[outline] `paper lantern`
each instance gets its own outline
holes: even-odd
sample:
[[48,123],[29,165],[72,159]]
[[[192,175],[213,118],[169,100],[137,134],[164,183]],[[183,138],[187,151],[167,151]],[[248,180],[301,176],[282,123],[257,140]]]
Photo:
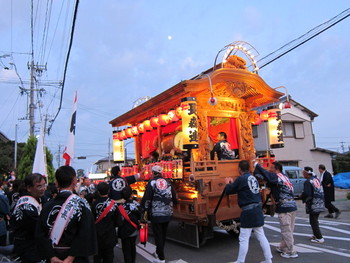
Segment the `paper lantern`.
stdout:
[[268,125],[269,135],[270,147],[273,148],[282,148],[284,147],[283,134],[282,126],[281,111],[278,109],[272,109],[268,110]]
[[268,119],[268,114],[269,114],[267,110],[263,111],[260,113],[260,119],[263,121],[267,121]]
[[120,135],[118,131],[113,131],[113,140],[120,140]]
[[124,129],[123,131],[119,132],[121,133],[120,138],[122,140],[123,140],[127,139],[126,132]]
[[137,126],[137,127],[139,134],[143,134],[145,131],[144,123],[139,123]]
[[182,120],[183,144],[183,148],[187,149],[198,148],[198,127],[197,112],[196,108],[197,108],[196,98],[194,97],[187,97],[181,99],[181,106],[182,110],[181,114]]
[[132,130],[131,128],[127,128],[126,131],[126,137],[129,138],[133,137]]
[[133,136],[137,136],[139,133],[137,126],[132,126],[131,128],[132,134]]
[[175,111],[175,114],[180,120],[182,116],[181,117],[182,107],[180,106],[178,107],[177,107]]
[[158,116],[158,121],[159,125],[163,127],[170,123],[170,119],[168,115],[166,114],[162,114]]
[[168,112],[168,116],[171,122],[176,122],[180,119],[179,115],[178,117],[175,110],[171,110]]
[[146,120],[143,122],[145,131],[151,131],[153,129],[150,123],[150,120]]
[[159,125],[159,118],[157,117],[152,117],[150,120],[150,125],[154,128],[152,129],[156,129]]
[[124,141],[119,139],[117,139],[117,131],[116,131],[114,132],[113,133],[113,158],[114,162],[124,162],[125,158],[124,143]]

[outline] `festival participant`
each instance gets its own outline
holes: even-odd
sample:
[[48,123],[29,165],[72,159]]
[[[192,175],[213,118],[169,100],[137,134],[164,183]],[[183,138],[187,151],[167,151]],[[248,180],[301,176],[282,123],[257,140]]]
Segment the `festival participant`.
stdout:
[[213,161],[215,153],[217,153],[218,160],[230,160],[235,159],[235,152],[232,150],[231,150],[229,142],[227,140],[227,136],[225,132],[219,132],[217,136],[217,138],[218,142],[214,145],[213,149],[210,153],[211,158]]
[[96,233],[93,217],[89,206],[85,199],[81,198],[73,193],[77,180],[75,170],[69,166],[62,166],[56,170],[55,177],[60,191],[56,197],[48,202],[43,208],[37,228],[36,235],[39,249],[46,259],[51,263],[72,262],[80,263],[81,262],[89,262],[88,257],[95,254],[97,250]]
[[294,191],[293,186],[288,177],[282,173],[282,165],[278,162],[273,162],[270,172],[261,167],[255,160],[253,160],[255,168],[254,175],[261,174],[268,183],[271,189],[272,195],[276,203],[276,213],[278,213],[278,217],[280,225],[282,239],[276,251],[280,252],[282,257],[287,258],[297,258],[298,255],[294,248],[294,238],[293,236],[297,206],[297,205],[294,199]]
[[117,201],[117,203],[124,202],[124,199],[122,202],[122,195],[121,193],[124,188],[136,182],[140,178],[140,174],[138,173],[134,175],[130,176],[122,177],[120,175],[120,170],[119,166],[113,166],[111,170],[111,175],[112,177],[110,183],[109,182],[110,190],[109,197],[112,199]]
[[97,192],[99,193],[99,197],[92,203],[92,212],[94,216],[96,227],[97,238],[98,248],[98,253],[94,257],[94,263],[113,263],[114,253],[114,248],[117,243],[117,238],[116,227],[120,227],[122,223],[122,219],[117,206],[116,202],[108,197],[109,189],[109,185],[104,182],[100,182],[97,186]]
[[144,195],[141,202],[141,208],[149,214],[156,245],[156,253],[158,258],[153,261],[155,263],[165,263],[164,246],[165,246],[166,234],[169,222],[173,214],[173,205],[177,204],[176,193],[169,179],[164,179],[162,176],[162,167],[155,165],[152,169],[153,178],[148,182]]
[[319,214],[325,210],[324,205],[324,196],[320,181],[313,172],[313,169],[310,167],[304,167],[303,174],[306,179],[307,179],[304,183],[304,188],[301,197],[306,208],[306,213],[309,214],[309,221],[312,228],[313,234],[311,238],[311,242],[316,243],[324,243],[324,239],[320,230],[318,218],[319,218]]
[[30,262],[37,262],[43,259],[36,246],[35,234],[35,230],[42,208],[42,198],[45,192],[46,186],[45,178],[41,174],[36,173],[25,176],[24,182],[26,190],[26,193],[18,199],[11,216],[11,225],[13,230],[14,240],[14,246],[15,254],[21,258],[21,262],[25,263]]
[[[325,205],[328,211],[328,214],[324,217],[327,218],[331,218],[335,217],[337,219],[341,213],[339,209],[332,204],[332,203],[335,199],[334,182],[331,174],[326,169],[325,165],[321,164],[319,166],[320,177],[320,181],[322,185],[324,193]],[[335,213],[335,216],[333,216],[333,213]]]
[[264,217],[262,211],[261,198],[259,184],[257,180],[249,171],[250,166],[248,161],[242,159],[239,163],[238,169],[240,176],[233,182],[233,178],[225,178],[226,185],[225,190],[226,195],[234,194],[238,194],[238,205],[242,210],[240,218],[241,225],[239,239],[239,251],[237,261],[234,263],[244,263],[249,246],[249,241],[252,231],[260,243],[265,259],[262,263],[272,263],[272,255],[269,243],[264,233],[263,227],[264,223]]
[[124,259],[124,263],[135,263],[136,259],[136,241],[138,230],[139,221],[141,218],[141,211],[139,203],[133,199],[133,195],[131,187],[127,185],[122,191],[122,196],[124,200],[127,200],[123,204],[119,206],[119,210],[124,208],[125,213],[120,212],[124,218],[122,226],[118,228],[118,235],[122,241],[122,247]]

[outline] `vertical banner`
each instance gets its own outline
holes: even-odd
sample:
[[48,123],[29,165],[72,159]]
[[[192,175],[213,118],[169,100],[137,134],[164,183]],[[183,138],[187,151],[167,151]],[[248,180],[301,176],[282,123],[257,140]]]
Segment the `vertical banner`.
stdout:
[[46,157],[44,143],[44,123],[42,123],[40,133],[40,135],[37,141],[37,143],[34,161],[33,166],[32,173],[39,173],[47,177],[47,172]]
[[75,133],[76,127],[76,120],[77,100],[77,91],[75,91],[75,93],[73,103],[73,108],[71,117],[70,122],[70,126],[67,141],[67,143],[63,153],[63,157],[66,161],[65,160],[65,165],[72,165],[73,160],[74,156]]
[[119,140],[118,135],[118,131],[113,131],[113,158],[114,162],[123,162],[125,161],[125,157],[124,142],[123,140]]
[[183,142],[183,148],[185,149],[189,149],[198,148],[198,128],[197,111],[197,107],[196,98],[194,97],[187,97],[181,99],[181,107],[182,109],[181,114],[182,120]]
[[283,134],[281,112],[279,109],[269,109],[268,112],[268,125],[269,135],[270,147],[273,148],[282,148],[284,147]]

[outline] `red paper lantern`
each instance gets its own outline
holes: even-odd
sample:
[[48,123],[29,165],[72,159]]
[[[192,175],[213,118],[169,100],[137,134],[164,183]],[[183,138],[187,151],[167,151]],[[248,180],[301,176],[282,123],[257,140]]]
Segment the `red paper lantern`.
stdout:
[[260,119],[263,121],[267,121],[269,116],[269,112],[267,111],[262,111],[260,114]]
[[121,140],[125,140],[127,137],[126,138],[126,134],[125,130],[124,130],[120,132],[120,138]]
[[117,131],[113,131],[113,140],[121,140],[119,136],[119,133]]
[[164,127],[165,126],[170,123],[170,119],[168,115],[166,114],[162,114],[158,116],[159,124],[159,125]]
[[132,130],[132,128],[127,128],[126,131],[126,137],[129,138],[133,137]]
[[175,111],[175,115],[180,119],[182,118],[182,114],[181,116],[182,111],[182,107],[180,106],[181,107],[177,107]]
[[262,119],[258,116],[255,122],[251,123],[254,125],[259,125],[262,121]]
[[159,125],[159,118],[157,117],[152,117],[150,120],[150,124],[155,130]]
[[132,134],[133,136],[137,136],[139,133],[137,126],[134,126],[130,129],[132,129]]
[[151,131],[153,129],[150,123],[150,120],[146,120],[143,122],[145,131]]
[[175,110],[171,110],[168,112],[168,116],[171,122],[177,122],[180,118],[176,115],[176,111]]
[[137,127],[139,134],[143,134],[145,131],[144,123],[141,123],[137,125]]

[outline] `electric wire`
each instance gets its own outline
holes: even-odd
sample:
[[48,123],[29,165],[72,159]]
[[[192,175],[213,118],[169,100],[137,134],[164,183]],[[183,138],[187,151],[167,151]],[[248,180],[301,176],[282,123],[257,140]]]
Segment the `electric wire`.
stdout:
[[56,114],[52,120],[50,121],[50,125],[48,129],[48,133],[49,135],[52,128],[52,126],[56,119],[61,109],[62,105],[62,101],[64,89],[65,82],[68,65],[69,59],[73,41],[74,31],[76,22],[79,0],[76,0],[74,11],[73,21],[71,30],[69,46],[66,58],[66,62],[65,64],[63,77],[61,91],[61,95],[60,100],[59,107]]

